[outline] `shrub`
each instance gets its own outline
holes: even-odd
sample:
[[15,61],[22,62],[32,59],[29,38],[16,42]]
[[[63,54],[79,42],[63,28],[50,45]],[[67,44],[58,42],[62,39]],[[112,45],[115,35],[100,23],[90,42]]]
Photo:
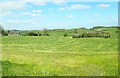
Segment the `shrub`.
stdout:
[[79,34],[75,34],[71,37],[74,38],[81,38],[81,35]]
[[84,38],[87,37],[85,38],[93,37],[97,37],[110,38],[110,34],[107,32],[88,32],[86,33],[79,34],[75,34],[71,37],[76,38]]
[[1,34],[5,31],[1,24],[0,25],[0,34]]
[[38,32],[38,34],[37,32],[38,36],[42,36],[42,34]]
[[44,28],[42,36],[50,36],[48,33],[48,31],[49,30],[45,29]]
[[31,32],[27,34],[29,35],[27,36],[39,36],[37,32]]
[[103,34],[103,38],[110,38],[110,34]]
[[67,33],[64,33],[64,37],[68,36],[67,35]]
[[87,37],[87,33],[82,33],[82,38],[85,37]]
[[42,36],[49,36],[49,34],[47,33],[43,33]]
[[8,36],[8,32],[4,31],[3,33],[2,31],[2,36]]
[[102,37],[102,33],[98,32],[94,32],[94,37]]
[[89,37],[94,37],[93,33],[90,33],[90,32],[86,34],[88,38]]

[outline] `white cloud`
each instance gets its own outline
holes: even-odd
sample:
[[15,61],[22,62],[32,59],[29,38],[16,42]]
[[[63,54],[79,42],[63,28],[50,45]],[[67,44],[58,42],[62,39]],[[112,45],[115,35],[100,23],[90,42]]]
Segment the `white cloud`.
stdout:
[[25,12],[21,13],[21,15],[31,15],[33,13],[29,12]]
[[45,0],[21,0],[19,1],[26,2],[45,2]]
[[22,21],[19,20],[8,20],[9,23],[18,23]]
[[33,10],[32,12],[36,13],[40,13],[44,11],[40,10]]
[[74,4],[69,7],[66,8],[70,9],[87,9],[91,8],[91,6],[78,4]]
[[39,9],[40,10],[33,10],[32,12],[32,16],[34,17],[42,15],[39,13],[43,12],[43,11]]
[[45,2],[33,2],[34,5],[44,6],[47,5]]
[[65,0],[53,0],[51,1],[55,4],[61,4],[65,3]]
[[31,3],[35,5],[44,6],[46,5],[46,1],[44,0],[21,0],[21,2],[23,2],[27,3],[27,2]]
[[36,17],[42,15],[40,14],[32,14],[33,17]]
[[12,12],[3,12],[2,11],[1,16],[11,16],[12,14]]
[[31,21],[33,20],[24,20],[24,22],[29,23],[33,22]]
[[103,8],[107,8],[111,6],[108,4],[101,4],[96,7]]
[[88,9],[92,7],[88,5],[75,4],[74,4],[72,5],[71,5],[67,7],[62,7],[58,8],[58,11],[70,10],[81,9]]
[[58,8],[58,11],[63,11],[67,9],[64,7],[60,7],[62,8]]
[[68,18],[74,18],[76,16],[70,15],[65,16]]
[[35,21],[33,20],[8,20],[5,22],[12,23],[33,23]]
[[35,22],[33,23],[30,24],[37,25],[38,25],[38,23]]
[[37,16],[37,14],[32,14],[33,17]]
[[25,8],[28,6],[26,3],[18,1],[9,1],[5,2],[1,2],[0,5],[0,9],[3,11],[14,10],[18,9],[17,10]]
[[43,0],[44,1],[40,0],[10,0],[12,1],[9,0],[8,1],[4,1],[0,2],[0,10],[5,11],[9,11],[22,9],[30,7],[27,3],[31,3],[35,5],[40,5],[41,6],[46,5],[46,2]]
[[40,10],[34,10],[31,12],[24,12],[20,14],[23,15],[30,15],[34,17],[37,16],[42,15],[39,13],[43,12],[43,11],[39,9]]

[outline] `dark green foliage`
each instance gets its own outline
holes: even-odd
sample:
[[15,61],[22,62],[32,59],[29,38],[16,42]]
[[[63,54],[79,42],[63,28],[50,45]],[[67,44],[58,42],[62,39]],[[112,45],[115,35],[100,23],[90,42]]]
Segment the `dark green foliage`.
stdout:
[[90,30],[94,30],[94,28],[90,28]]
[[5,31],[3,27],[0,25],[0,34],[1,34]]
[[36,32],[32,32],[28,33],[28,36],[38,36],[40,35]]
[[79,29],[87,29],[83,27],[81,28]]
[[110,38],[110,34],[103,34],[103,38]]
[[22,33],[23,36],[28,36],[26,35],[31,36],[39,36],[43,35],[39,32],[35,32],[34,31],[30,32],[28,34]]
[[8,36],[8,32],[3,30],[2,31],[2,36]]
[[11,31],[8,31],[8,35],[10,32]]
[[96,28],[105,28],[105,26],[97,26],[93,27],[93,29]]
[[42,36],[43,35],[39,32],[38,31],[38,36]]
[[67,33],[65,31],[64,36],[65,37],[67,37]]
[[42,36],[49,36],[49,34],[47,33],[43,33]]
[[47,33],[42,33],[38,31],[28,31],[26,32],[24,31],[20,33],[20,35],[25,36],[49,36],[49,34]]
[[18,33],[22,36],[27,36],[28,34],[24,32]]

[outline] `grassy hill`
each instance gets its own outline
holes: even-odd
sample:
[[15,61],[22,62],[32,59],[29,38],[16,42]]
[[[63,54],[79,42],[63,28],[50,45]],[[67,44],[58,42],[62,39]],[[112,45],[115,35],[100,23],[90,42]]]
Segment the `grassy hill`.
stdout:
[[[102,28],[100,29],[110,33],[112,37],[110,38],[78,38],[74,39],[69,37],[64,37],[64,32],[67,32],[70,36],[74,33],[74,29],[64,30],[55,30],[49,31],[48,29],[48,33],[51,35],[49,36],[3,36],[2,39],[2,48],[3,74],[5,76],[37,76],[73,76],[71,75],[78,76],[114,76],[118,75],[118,44],[118,38],[117,40],[118,33],[116,33],[117,29],[118,28]],[[93,32],[93,30],[83,29],[79,29],[80,32]],[[98,30],[97,28],[94,30]]]

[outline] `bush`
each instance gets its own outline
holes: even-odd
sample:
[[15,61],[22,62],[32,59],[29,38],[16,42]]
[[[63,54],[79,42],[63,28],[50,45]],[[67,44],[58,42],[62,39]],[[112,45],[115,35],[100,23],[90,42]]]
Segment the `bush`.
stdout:
[[42,36],[42,35],[39,31],[38,34],[37,32],[38,36]]
[[76,34],[72,35],[73,38],[84,38],[87,37],[85,38],[93,37],[97,37],[106,38],[110,38],[110,34],[107,32],[86,32],[88,33]]
[[8,31],[2,30],[0,30],[1,37],[2,36],[8,36]]
[[87,33],[82,33],[82,38],[85,37],[87,37]]
[[89,33],[86,34],[88,38],[89,37],[94,37],[94,34],[89,32]]
[[48,30],[45,28],[44,30],[43,28],[43,32],[42,36],[51,36],[48,34]]
[[74,38],[80,38],[83,37],[79,34],[75,34],[71,37]]
[[49,34],[47,33],[43,33],[42,36],[49,36]]
[[103,34],[103,38],[110,38],[110,35],[108,34]]
[[64,33],[64,37],[68,36],[67,35],[67,33]]
[[32,32],[28,33],[28,36],[39,36],[39,34],[35,32]]
[[30,32],[26,35],[31,36],[49,36],[49,34],[47,32],[42,34],[39,32]]
[[8,36],[8,32],[4,31],[3,33],[2,31],[2,36]]

